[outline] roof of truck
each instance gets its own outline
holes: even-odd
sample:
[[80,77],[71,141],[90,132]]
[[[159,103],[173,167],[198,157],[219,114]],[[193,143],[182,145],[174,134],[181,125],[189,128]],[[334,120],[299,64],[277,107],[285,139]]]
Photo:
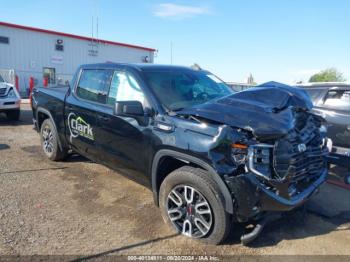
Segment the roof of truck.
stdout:
[[155,70],[159,71],[164,70],[164,71],[177,70],[195,70],[193,69],[185,66],[169,65],[151,64],[143,63],[137,64],[139,63],[118,63],[109,62],[105,63],[87,64],[81,66],[81,68],[91,69],[94,68],[105,68],[105,69],[109,68],[113,69],[114,68],[131,68],[142,71],[151,71]]

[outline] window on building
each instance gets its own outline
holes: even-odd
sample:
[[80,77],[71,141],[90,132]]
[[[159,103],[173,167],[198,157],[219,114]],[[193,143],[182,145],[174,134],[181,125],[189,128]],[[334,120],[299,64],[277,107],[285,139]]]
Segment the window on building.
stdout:
[[113,70],[83,70],[80,77],[79,83],[77,87],[76,94],[81,98],[91,101],[101,103],[106,103],[109,88],[113,74]]
[[9,37],[1,36],[0,37],[0,43],[3,44],[9,44]]
[[138,101],[145,105],[145,99],[144,94],[141,89],[135,78],[130,74],[126,72],[115,71],[112,79],[107,104],[114,105],[116,101]]
[[341,110],[345,110],[350,111],[350,91],[344,90],[330,90],[328,93],[324,103],[325,105],[326,106],[337,109]]
[[64,46],[60,44],[56,44],[55,46],[55,50],[58,51],[64,51]]
[[47,79],[48,79],[48,84],[55,84],[56,81],[55,68],[43,68],[43,77]]

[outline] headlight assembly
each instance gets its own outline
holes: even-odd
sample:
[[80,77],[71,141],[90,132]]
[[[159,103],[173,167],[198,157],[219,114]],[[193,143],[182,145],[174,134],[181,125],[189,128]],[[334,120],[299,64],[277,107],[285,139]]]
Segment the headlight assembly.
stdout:
[[9,92],[8,93],[7,97],[10,98],[17,98],[15,91],[11,88]]
[[235,143],[236,144],[232,144],[232,149],[231,154],[233,159],[238,165],[242,165],[245,164],[247,157],[248,150],[248,146],[243,144]]

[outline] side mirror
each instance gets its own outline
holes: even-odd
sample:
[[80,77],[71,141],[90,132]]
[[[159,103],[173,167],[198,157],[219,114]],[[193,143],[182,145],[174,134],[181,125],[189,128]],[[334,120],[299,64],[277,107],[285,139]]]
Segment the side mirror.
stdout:
[[139,117],[144,116],[144,110],[142,105],[141,102],[137,101],[120,101],[115,103],[115,113],[116,115],[134,117]]

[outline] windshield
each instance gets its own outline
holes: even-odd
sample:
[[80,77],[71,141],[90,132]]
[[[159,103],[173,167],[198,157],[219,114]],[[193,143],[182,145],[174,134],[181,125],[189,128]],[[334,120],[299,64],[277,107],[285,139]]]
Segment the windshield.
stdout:
[[175,71],[148,71],[144,72],[146,80],[153,92],[167,110],[176,111],[185,108],[204,103],[210,100],[228,95],[234,93],[234,91],[214,75],[208,72],[187,70],[179,71],[173,70]]
[[3,82],[5,82],[1,75],[0,76],[0,83]]

